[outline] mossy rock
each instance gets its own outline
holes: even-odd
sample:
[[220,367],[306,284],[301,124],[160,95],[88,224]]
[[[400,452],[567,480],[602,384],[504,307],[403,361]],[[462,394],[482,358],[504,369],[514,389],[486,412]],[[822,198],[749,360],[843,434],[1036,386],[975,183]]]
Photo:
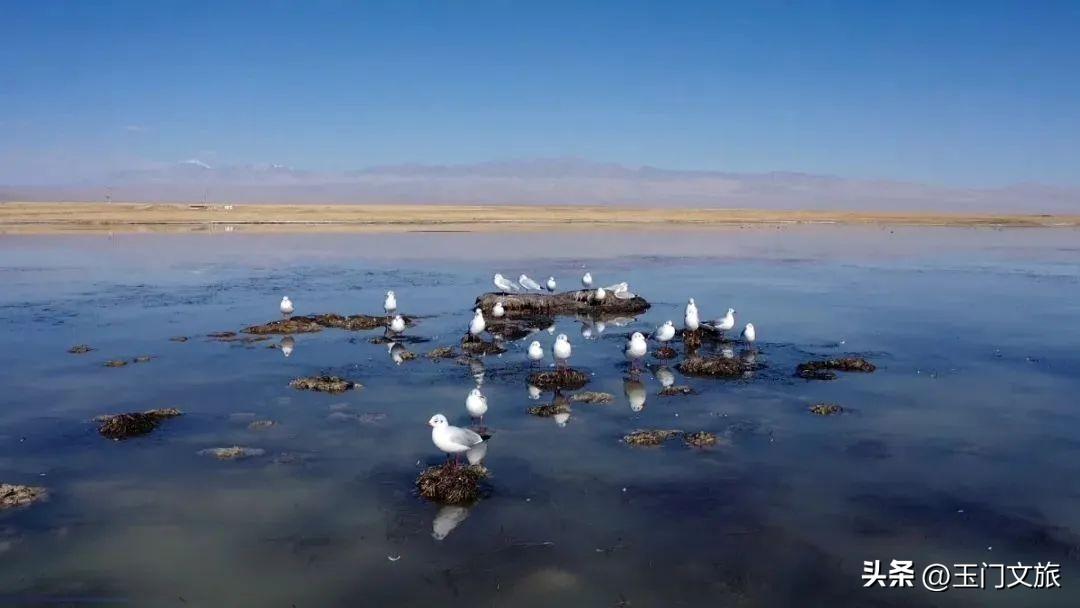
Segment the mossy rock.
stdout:
[[173,408],[161,408],[140,412],[134,412],[119,414],[98,416],[95,420],[99,423],[98,432],[104,437],[115,440],[121,440],[149,433],[157,428],[162,421],[182,415],[180,410]]
[[616,400],[614,394],[603,392],[585,391],[571,395],[570,400],[577,403],[596,404],[604,405],[613,403]]
[[475,356],[492,355],[502,354],[506,352],[506,348],[500,343],[493,341],[486,341],[467,333],[463,338],[461,342],[461,350],[467,354]]
[[693,447],[701,448],[714,446],[719,441],[716,435],[710,432],[704,431],[699,431],[697,432],[683,434],[683,439],[686,444]]
[[120,359],[116,359],[114,360],[109,360],[104,363],[104,367],[116,368],[123,367],[127,365],[128,361]]
[[490,318],[490,313],[496,302],[502,301],[507,317],[516,317],[549,318],[559,315],[589,314],[630,315],[638,314],[646,311],[651,306],[645,299],[638,296],[622,299],[610,294],[601,301],[596,301],[595,296],[596,290],[586,289],[552,294],[532,292],[512,293],[487,293],[477,298],[474,306],[482,309],[486,318]]
[[683,396],[696,394],[696,391],[692,388],[688,386],[678,385],[673,385],[662,389],[658,394],[660,396]]
[[559,414],[570,413],[571,409],[568,403],[565,399],[551,403],[530,407],[526,410],[529,414],[540,417],[551,417]]
[[415,483],[419,495],[424,499],[442,504],[464,504],[476,501],[484,492],[482,482],[490,476],[489,471],[481,465],[459,465],[455,463],[449,462],[445,464],[430,467],[421,472]]
[[864,358],[849,356],[833,359],[815,360],[800,364],[796,368],[796,375],[801,378],[812,380],[834,380],[837,376],[836,371],[849,372],[871,373],[876,370],[876,366]]
[[42,487],[8,484],[0,484],[0,510],[11,508],[22,507],[48,499],[48,493],[46,489]]
[[[281,334],[312,333],[320,331],[325,328],[332,328],[353,331],[369,330],[386,327],[392,317],[384,315],[344,315],[333,313],[302,316],[295,316],[245,328],[241,331],[250,334]],[[402,316],[407,326],[412,326],[415,322],[413,318]]]
[[658,359],[665,360],[672,359],[678,356],[678,353],[676,349],[670,346],[663,346],[653,351],[653,356]]
[[531,374],[528,379],[528,383],[542,390],[577,390],[583,388],[589,381],[589,375],[573,368],[563,367],[552,370],[537,371]]
[[819,403],[813,405],[809,408],[809,412],[821,416],[830,416],[842,413],[844,410],[840,405],[829,403]]
[[237,460],[265,455],[265,450],[260,448],[254,448],[239,446],[226,447],[210,448],[198,451],[198,455],[211,456],[219,460]]
[[453,346],[444,346],[433,349],[426,354],[426,358],[433,360],[449,359],[456,358],[458,354]]
[[296,378],[290,382],[290,386],[299,390],[309,390],[318,392],[337,393],[341,393],[354,388],[363,388],[358,383],[335,376],[325,375],[319,376]]
[[68,349],[67,352],[71,354],[82,354],[89,353],[95,349],[89,345],[85,344],[77,344]]
[[622,439],[627,445],[648,447],[661,445],[661,444],[682,434],[683,432],[679,430],[667,430],[656,429],[652,430],[638,430],[625,435]]
[[695,357],[685,359],[677,365],[680,372],[686,375],[725,378],[741,378],[745,372],[753,370],[739,359],[719,357]]

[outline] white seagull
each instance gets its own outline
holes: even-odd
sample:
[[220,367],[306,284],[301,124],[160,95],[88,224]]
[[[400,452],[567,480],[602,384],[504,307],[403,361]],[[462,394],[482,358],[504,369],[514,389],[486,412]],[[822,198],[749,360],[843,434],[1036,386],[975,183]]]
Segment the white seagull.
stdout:
[[655,331],[654,338],[663,345],[670,341],[674,338],[676,331],[672,321],[668,320]]
[[505,314],[505,310],[501,300],[496,302],[492,309],[492,316],[495,318],[502,318]]
[[528,348],[528,358],[532,363],[538,362],[544,359],[544,351],[539,341],[532,341]]
[[636,364],[636,362],[645,356],[647,352],[647,344],[643,335],[639,332],[635,332],[627,343],[625,351],[626,357],[630,360],[632,369]]
[[291,315],[294,311],[294,306],[288,296],[282,298],[279,308],[281,313],[285,315]]
[[553,346],[553,353],[556,364],[557,367],[560,361],[564,363],[568,360],[573,350],[566,334],[559,334]]
[[405,331],[406,325],[404,320],[401,315],[395,315],[389,324],[389,328],[392,332],[396,333],[400,333]]
[[618,299],[632,299],[636,295],[628,290],[628,282],[621,282],[604,288],[611,293]]
[[698,311],[694,299],[690,298],[686,306],[684,320],[686,329],[692,331],[696,331],[700,325]]
[[474,316],[469,325],[469,332],[472,337],[477,337],[486,329],[486,325],[481,308],[476,308],[474,312]]
[[396,311],[397,307],[397,303],[395,295],[393,291],[388,291],[385,298],[384,303],[384,311],[388,314]]
[[549,292],[555,292],[557,285],[555,279],[550,275],[546,282],[546,287]]
[[729,308],[723,318],[716,320],[713,324],[714,329],[721,332],[729,331],[735,327],[735,309]]
[[432,428],[432,440],[436,447],[449,455],[454,455],[456,461],[459,454],[466,452],[484,441],[482,437],[474,431],[448,425],[446,417],[441,414],[436,414],[429,419],[429,424]]
[[592,287],[593,281],[592,276],[590,272],[586,272],[583,276],[581,280],[583,286],[587,289]]
[[496,273],[493,278],[493,282],[497,289],[503,292],[508,292],[519,291],[520,287],[515,283],[505,278],[502,274]]
[[594,293],[594,298],[597,303],[601,302],[605,299],[606,295],[606,290],[602,287],[598,287]]
[[531,278],[524,274],[521,274],[518,280],[519,284],[525,289],[532,290],[541,291],[542,289],[541,285]]
[[756,339],[756,331],[754,325],[751,323],[747,323],[744,328],[741,335],[744,340],[750,345],[752,346]]
[[465,405],[468,412],[473,418],[479,418],[482,425],[484,415],[488,409],[487,400],[479,388],[474,388],[469,393],[465,401]]

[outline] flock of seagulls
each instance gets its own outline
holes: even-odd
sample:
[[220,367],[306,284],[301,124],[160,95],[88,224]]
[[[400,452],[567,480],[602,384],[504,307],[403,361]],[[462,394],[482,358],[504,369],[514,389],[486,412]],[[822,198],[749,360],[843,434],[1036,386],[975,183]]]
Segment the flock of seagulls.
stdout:
[[[442,413],[433,415],[429,420],[434,445],[457,461],[461,454],[468,454],[470,462],[478,462],[483,456],[477,448],[486,446],[481,435],[470,429],[451,426]],[[735,308],[728,308],[725,315],[711,323],[702,323],[694,298],[689,298],[684,311],[684,330],[695,331],[703,326],[722,333],[733,330],[736,326]],[[549,277],[544,286],[523,273],[515,283],[497,272],[492,279],[494,284],[501,292],[516,292],[524,290],[554,292],[557,286],[554,277]],[[640,332],[634,332],[625,344],[624,353],[633,372],[648,353],[648,339]],[[487,399],[480,387],[482,380],[478,378],[476,387],[470,390],[465,400],[465,408],[470,417],[479,420],[481,424],[488,409]],[[388,331],[399,335],[407,329],[404,317],[396,313],[398,305],[394,291],[387,291],[383,308],[387,315],[392,315],[387,324]],[[559,333],[552,344],[551,353],[556,369],[567,366],[573,350],[567,334]],[[634,297],[626,281],[605,287],[596,287],[591,297],[596,302],[601,302],[610,295],[621,300]],[[663,347],[675,338],[677,332],[673,321],[667,320],[649,336]],[[476,308],[468,327],[469,336],[478,337],[488,328],[481,308]],[[546,354],[541,341],[533,340],[526,350],[528,360],[534,365],[545,360]],[[399,364],[404,360],[405,347],[396,342],[389,342],[388,349],[394,361]],[[752,323],[746,323],[740,336],[751,347],[757,340],[756,329]],[[627,391],[628,398],[635,392],[631,401],[632,410],[637,401],[640,408],[644,402],[644,385]],[[665,388],[675,382],[674,375],[668,370],[661,368],[657,373],[657,378]],[[289,316],[295,312],[295,304],[286,296],[281,299],[279,308],[282,315]],[[494,318],[503,318],[506,313],[503,301],[496,301],[491,313]],[[592,289],[594,280],[590,272],[585,272],[580,280],[585,289]],[[282,343],[282,351],[287,358],[292,352],[294,343],[290,336],[288,344]],[[538,389],[530,386],[530,398],[539,398]]]

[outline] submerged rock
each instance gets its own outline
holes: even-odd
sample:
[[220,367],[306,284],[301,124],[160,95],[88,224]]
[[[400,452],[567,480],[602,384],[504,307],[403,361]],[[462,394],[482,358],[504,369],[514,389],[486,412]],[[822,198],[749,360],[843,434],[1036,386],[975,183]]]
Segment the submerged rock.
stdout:
[[190,339],[186,336],[175,336],[168,339],[171,341],[181,343],[186,342]]
[[636,295],[623,300],[610,293],[603,301],[595,301],[595,290],[589,289],[552,294],[544,293],[487,293],[477,298],[475,305],[484,311],[485,318],[490,318],[491,310],[497,301],[501,301],[508,317],[534,316],[534,317],[577,314],[581,313],[636,314],[646,311],[651,305],[644,299]]
[[542,390],[577,390],[584,387],[589,382],[589,375],[585,373],[569,367],[563,367],[557,369],[534,372],[529,376],[528,383]]
[[125,366],[129,363],[125,360],[118,359],[114,360],[109,360],[104,363],[105,368],[106,367],[116,368]]
[[449,462],[442,465],[429,467],[422,472],[415,483],[419,495],[428,500],[443,504],[464,504],[477,500],[483,492],[481,482],[489,476],[488,470],[480,464],[464,466]]
[[0,484],[0,510],[24,506],[48,499],[48,493],[46,489],[41,487],[7,484]]
[[68,349],[67,352],[71,354],[84,354],[95,350],[90,346],[86,344],[77,344]]
[[182,415],[180,410],[173,408],[161,408],[140,412],[134,412],[119,414],[98,416],[94,421],[99,422],[98,432],[103,436],[115,440],[120,440],[149,433],[158,427],[162,421]]
[[206,337],[217,340],[226,340],[231,339],[237,337],[237,333],[232,331],[221,331],[217,332],[212,332],[207,334]]
[[[320,331],[325,328],[343,329],[353,331],[368,330],[385,327],[392,318],[384,315],[374,316],[361,314],[345,316],[333,313],[303,316],[295,316],[245,328],[242,333],[255,334],[280,334],[311,333]],[[414,325],[414,320],[410,317],[403,317],[407,326]]]
[[529,407],[527,411],[529,414],[540,417],[552,417],[561,414],[567,414],[571,412],[571,408],[566,400],[562,399],[552,403]]
[[571,395],[570,399],[574,402],[590,404],[610,404],[614,402],[615,396],[609,393],[603,392],[584,391]]
[[686,444],[691,446],[700,448],[705,447],[710,447],[716,444],[718,440],[716,435],[710,432],[704,431],[700,431],[692,433],[687,433],[683,435],[683,439]]
[[461,350],[470,355],[494,355],[506,353],[506,348],[498,342],[492,341],[486,341],[470,334],[466,334],[461,343]]
[[675,349],[669,346],[664,346],[657,349],[653,352],[653,356],[658,359],[671,359],[677,357],[678,353]]
[[519,340],[554,324],[554,318],[547,316],[519,316],[515,318],[504,317],[502,318],[486,318],[486,331],[490,334],[507,341]]
[[222,447],[203,449],[198,452],[199,455],[210,456],[220,460],[235,460],[264,455],[266,450],[259,448],[254,448],[238,446],[232,446],[230,447]]
[[255,420],[248,424],[248,429],[253,430],[259,430],[269,428],[278,424],[275,421],[267,419],[260,420]]
[[657,446],[684,433],[679,430],[658,430],[639,430],[631,432],[623,437],[623,442],[632,446]]
[[133,358],[132,363],[142,363],[152,361],[153,357],[149,355],[140,355]]
[[456,358],[458,355],[453,346],[444,346],[433,349],[426,354],[426,357],[433,360],[437,360],[451,358]]
[[299,390],[310,390],[319,392],[336,393],[340,393],[355,388],[362,388],[362,385],[336,376],[322,375],[323,376],[304,377],[296,378],[290,382],[290,386]]
[[658,394],[660,396],[676,396],[693,395],[697,393],[692,387],[681,385],[673,385],[662,389]]
[[876,366],[862,357],[843,357],[838,359],[815,360],[800,364],[796,368],[796,375],[804,379],[823,380],[831,380],[837,377],[836,371],[870,373],[876,371]]
[[844,411],[841,405],[829,403],[820,403],[813,405],[809,408],[809,412],[821,416],[829,416],[839,414]]
[[694,356],[686,359],[678,364],[679,371],[685,375],[730,378],[742,377],[745,372],[752,371],[752,367],[738,359],[721,357],[698,357]]

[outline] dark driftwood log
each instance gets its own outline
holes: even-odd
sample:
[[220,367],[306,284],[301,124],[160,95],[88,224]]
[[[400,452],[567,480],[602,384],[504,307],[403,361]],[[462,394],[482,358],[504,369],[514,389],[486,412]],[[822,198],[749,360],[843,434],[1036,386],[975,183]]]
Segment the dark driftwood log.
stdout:
[[595,290],[579,290],[554,294],[540,293],[487,293],[477,298],[475,305],[484,311],[485,317],[489,316],[492,309],[497,301],[502,301],[507,316],[544,316],[551,317],[557,315],[600,313],[607,314],[638,314],[647,310],[651,305],[638,295],[628,299],[619,299],[609,292],[602,302],[594,299]]

